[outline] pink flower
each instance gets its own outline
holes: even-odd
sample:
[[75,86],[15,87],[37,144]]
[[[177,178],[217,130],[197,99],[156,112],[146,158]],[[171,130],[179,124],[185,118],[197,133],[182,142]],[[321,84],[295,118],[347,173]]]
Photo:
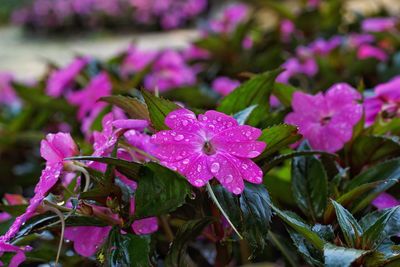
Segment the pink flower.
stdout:
[[301,60],[297,58],[289,58],[281,67],[285,69],[282,73],[279,74],[276,80],[278,82],[284,83],[288,83],[290,79],[294,76],[299,74],[303,74],[309,77],[315,76],[318,71],[318,66],[316,62],[312,57],[308,57]]
[[141,71],[147,66],[156,58],[157,54],[157,52],[151,51],[142,51],[138,49],[138,48],[134,46],[130,46],[130,47],[124,60],[121,67],[121,71],[123,75],[128,75],[134,73],[140,72]]
[[48,163],[52,163],[63,162],[64,158],[71,157],[80,153],[77,146],[69,133],[58,133],[56,134],[47,134],[46,139],[41,141],[41,145],[40,150],[42,156],[46,161]]
[[8,220],[12,218],[13,217],[9,214],[5,212],[0,212],[0,223],[1,223]]
[[370,43],[372,43],[375,39],[375,37],[374,36],[370,34],[366,34],[350,33],[347,40],[349,46],[353,48],[356,48],[363,44]]
[[[11,267],[18,267],[21,263],[25,261],[26,257],[25,255],[25,251],[28,251],[32,249],[28,246],[22,248],[6,243],[0,241],[0,258],[2,257],[4,253],[16,253],[12,258],[8,266]],[[3,264],[0,260],[0,266],[3,266]]]
[[230,33],[235,30],[236,27],[247,19],[249,12],[248,6],[244,4],[239,3],[237,4],[233,4],[225,8],[218,16],[218,17],[210,21],[210,27],[213,32],[218,33]]
[[367,44],[362,44],[358,49],[357,54],[357,58],[359,59],[363,59],[374,58],[380,61],[386,61],[388,57],[385,51],[381,49],[371,45]]
[[316,95],[310,95],[300,92],[295,92],[293,96],[292,103],[293,112],[286,116],[285,122],[299,127],[299,132],[309,141],[312,148],[329,152],[335,152],[342,148],[346,142],[351,139],[354,125],[361,119],[362,113],[362,106],[356,102],[362,97],[356,90],[346,83],[340,83],[332,86],[325,94],[319,93]]
[[0,242],[9,242],[18,232],[20,228],[29,218],[33,217],[37,209],[41,204],[43,200],[51,189],[57,182],[61,176],[64,167],[63,162],[64,157],[70,157],[78,154],[77,148],[70,135],[63,133],[59,133],[55,134],[48,134],[45,140],[42,141],[41,146],[41,156],[46,159],[46,167],[42,172],[40,179],[34,190],[34,195],[31,199],[25,213],[16,218],[16,219],[9,229],[6,234],[0,237]]
[[213,81],[211,86],[215,91],[224,96],[229,94],[235,89],[239,86],[240,86],[240,82],[236,80],[231,79],[227,77],[221,76],[223,77],[218,77]]
[[185,63],[184,59],[178,52],[171,50],[167,50],[162,53],[155,63],[154,63],[152,72],[148,74],[145,78],[144,83],[146,89],[154,91],[157,88],[160,92],[166,91],[170,89],[179,87],[193,85],[196,81],[196,76],[193,70]]
[[152,136],[152,142],[157,145],[155,155],[161,160],[163,164],[172,169],[178,171],[185,176],[192,185],[199,187],[204,185],[215,176],[220,183],[231,192],[235,194],[240,194],[244,188],[244,184],[243,180],[258,184],[262,182],[263,174],[260,168],[249,159],[259,156],[266,146],[264,142],[256,141],[261,134],[261,130],[248,126],[239,126],[236,120],[231,117],[216,111],[209,111],[196,117],[194,113],[186,109],[180,109],[169,113],[165,120],[166,125],[172,130],[161,131]]
[[362,21],[361,27],[363,31],[368,32],[382,32],[391,30],[395,29],[397,22],[398,22],[396,18],[392,18],[382,17],[380,18],[368,18]]
[[71,89],[70,87],[72,86],[74,81],[76,77],[86,65],[88,62],[88,58],[77,58],[71,63],[66,67],[62,69],[52,71],[47,81],[46,93],[50,96],[54,97],[58,97],[62,95],[65,90]]
[[[124,136],[126,140],[130,145],[143,151],[151,155],[152,155],[155,148],[155,145],[151,143],[150,138],[150,136],[139,132],[140,131],[130,130],[125,133]],[[149,161],[150,159],[141,154],[138,153],[132,150],[130,154],[133,158],[130,160],[139,161]]]
[[366,99],[364,103],[366,119],[366,125],[368,126],[373,124],[375,120],[377,115],[382,112],[385,116],[390,118],[395,117],[400,117],[400,76],[396,76],[391,80],[386,83],[381,84],[375,87],[375,96]]
[[200,60],[209,59],[210,57],[210,53],[206,50],[198,47],[193,44],[191,44],[188,48],[183,51],[183,58],[188,61],[191,60]]
[[18,97],[12,87],[11,83],[13,79],[12,75],[7,73],[1,73],[0,71],[0,104],[5,104],[3,105],[11,106],[19,101]]
[[99,99],[104,96],[110,95],[112,90],[112,85],[106,73],[102,72],[93,78],[87,86],[81,90],[76,92],[71,93],[68,97],[68,100],[70,103],[79,107],[78,114],[78,119],[83,119],[94,107]]
[[377,208],[379,210],[390,208],[400,205],[400,202],[395,198],[389,194],[387,193],[381,193],[378,197],[373,200],[371,204]]
[[327,40],[320,38],[316,40],[309,45],[309,47],[315,55],[325,55],[329,54],[332,50],[336,49],[342,42],[342,37],[340,36],[334,36]]
[[291,20],[285,19],[280,22],[280,32],[281,38],[283,42],[289,42],[292,37],[293,39],[293,35],[296,29],[294,24]]

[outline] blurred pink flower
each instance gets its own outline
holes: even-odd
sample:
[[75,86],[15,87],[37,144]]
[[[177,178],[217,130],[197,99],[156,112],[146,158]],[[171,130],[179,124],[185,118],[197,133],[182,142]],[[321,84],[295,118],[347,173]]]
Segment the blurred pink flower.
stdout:
[[240,86],[240,82],[236,80],[234,80],[224,76],[220,76],[222,77],[218,77],[213,81],[211,86],[213,90],[224,96],[230,94],[235,89]]
[[244,188],[244,184],[243,180],[258,184],[262,182],[263,174],[260,168],[249,159],[259,156],[266,146],[265,142],[257,141],[257,139],[261,134],[261,130],[247,125],[239,126],[235,119],[222,113],[215,111],[207,111],[204,115],[200,114],[197,119],[194,113],[186,109],[180,109],[169,113],[165,120],[166,125],[171,129],[158,132],[152,136],[152,141],[157,147],[154,154],[160,159],[163,164],[172,169],[178,171],[185,176],[192,185],[199,187],[204,185],[215,176],[218,181],[228,190],[236,194],[240,194]]
[[317,63],[314,58],[310,57],[309,57],[302,59],[294,58],[290,58],[284,62],[281,67],[285,70],[283,72],[279,74],[276,80],[278,82],[284,83],[288,83],[290,79],[294,76],[299,74],[303,74],[309,77],[313,77],[318,71],[318,67]]
[[348,46],[349,46],[352,48],[356,48],[363,44],[366,44],[374,42],[375,38],[373,35],[369,34],[364,34],[366,33],[361,34],[357,33],[351,33],[348,35],[347,42]]
[[171,50],[165,50],[159,57],[154,64],[152,71],[145,77],[144,84],[146,89],[153,91],[157,89],[162,92],[174,88],[193,85],[196,81],[196,76],[193,70],[187,65],[182,56],[178,52]]
[[378,197],[373,200],[371,204],[377,208],[379,210],[395,207],[400,205],[400,201],[399,201],[388,193],[381,193]]
[[90,113],[98,101],[101,97],[110,95],[112,90],[112,84],[108,76],[104,71],[93,78],[87,86],[79,91],[71,93],[67,98],[70,103],[74,105],[78,106],[78,119],[82,120],[86,116]]
[[361,26],[362,31],[369,32],[382,32],[386,31],[393,30],[398,22],[397,18],[383,17],[379,17],[381,18],[368,18],[363,20]]
[[386,117],[400,117],[400,76],[396,76],[388,82],[381,84],[375,87],[375,96],[365,99],[364,103],[366,120],[366,126],[372,125],[375,120],[377,115],[381,112],[384,112]]
[[356,90],[346,83],[340,83],[332,86],[325,94],[319,93],[316,95],[311,95],[300,92],[295,92],[293,96],[292,103],[293,112],[289,113],[285,118],[285,122],[299,127],[299,132],[309,141],[312,148],[329,152],[335,152],[341,149],[347,141],[351,140],[354,125],[361,119],[363,109],[361,104],[356,103],[362,97]]
[[74,61],[64,68],[62,69],[52,71],[47,81],[46,93],[50,96],[54,97],[58,97],[62,95],[66,90],[71,89],[70,86],[72,86],[76,77],[82,70],[88,62],[88,58],[76,58]]
[[154,51],[143,51],[134,46],[130,46],[127,52],[127,54],[124,60],[121,67],[121,71],[123,75],[127,75],[139,72],[141,71],[153,61],[156,57],[158,53]]
[[210,55],[208,51],[204,49],[198,47],[193,44],[191,44],[188,48],[183,51],[183,58],[188,61],[191,60],[198,60],[209,59],[210,57]]
[[226,33],[224,34],[230,33],[235,30],[238,25],[243,22],[248,18],[249,13],[249,9],[247,5],[240,3],[235,3],[237,4],[232,4],[228,6],[214,19],[210,20],[209,25],[211,30],[216,33]]
[[46,136],[46,139],[42,140],[40,150],[41,156],[45,159],[47,163],[52,163],[63,162],[64,158],[71,157],[80,153],[76,144],[69,133],[63,133],[51,134],[51,133]]
[[293,39],[293,35],[296,29],[294,24],[291,20],[285,19],[283,19],[280,23],[280,33],[282,41],[287,43],[288,42],[289,42],[292,37]]
[[[29,251],[32,248],[28,246],[24,247],[20,247],[3,242],[0,241],[0,258],[2,257],[4,253],[16,253],[11,259],[8,266],[11,267],[18,267],[21,263],[25,261],[26,257],[25,255],[25,251]],[[0,260],[0,266],[4,266],[2,262]]]
[[357,51],[357,58],[362,60],[363,59],[374,58],[380,61],[386,61],[388,58],[388,56],[385,51],[380,48],[368,44],[364,44],[360,46]]
[[12,75],[8,73],[0,72],[0,104],[5,104],[3,105],[11,106],[19,102],[19,99],[13,88],[11,82],[12,84],[13,79]]
[[334,36],[327,40],[326,40],[322,38],[319,38],[311,43],[308,47],[311,49],[314,55],[326,55],[330,53],[330,52],[338,47],[339,47],[342,42],[342,37],[340,36]]

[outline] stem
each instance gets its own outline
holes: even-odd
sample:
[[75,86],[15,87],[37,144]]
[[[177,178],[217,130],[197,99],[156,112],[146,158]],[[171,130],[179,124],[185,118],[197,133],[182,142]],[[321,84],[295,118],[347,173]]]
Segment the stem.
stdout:
[[50,205],[46,205],[50,202],[45,201],[44,204],[45,202],[45,209],[53,212],[57,215],[59,216],[61,225],[61,234],[57,252],[57,254],[55,262],[55,266],[59,265],[58,264],[61,252],[63,241],[65,233],[66,224],[65,223],[64,216],[58,208],[52,206],[55,204]]
[[90,184],[90,176],[86,169],[83,167],[81,163],[76,162],[72,163],[74,164],[68,165],[68,171],[77,171],[83,173],[83,174],[85,178],[85,186],[83,190],[83,192],[84,192],[88,191]]
[[220,211],[226,219],[229,224],[235,232],[238,235],[239,239],[243,239],[243,238],[239,232],[230,220],[228,216],[221,206],[213,191],[208,181],[207,183],[207,189],[209,193],[211,198]]
[[291,266],[295,267],[298,265],[294,261],[291,256],[287,251],[285,247],[281,243],[275,235],[270,230],[268,233],[268,236],[272,243],[281,251],[283,255]]
[[173,242],[174,238],[174,235],[171,229],[167,219],[165,215],[161,215],[159,218],[160,221],[167,238],[169,242]]

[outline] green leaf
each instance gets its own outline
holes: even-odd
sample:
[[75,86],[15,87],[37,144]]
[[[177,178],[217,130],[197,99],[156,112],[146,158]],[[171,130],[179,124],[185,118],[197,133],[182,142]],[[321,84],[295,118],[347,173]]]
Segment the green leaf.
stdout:
[[27,204],[15,205],[4,205],[0,204],[0,211],[3,211],[8,213],[13,216],[18,216],[24,213],[25,213],[26,209],[28,205]]
[[154,96],[153,94],[147,91],[143,90],[141,91],[147,105],[150,117],[153,127],[157,130],[163,130],[168,129],[164,122],[167,115],[172,111],[180,108],[178,105],[170,101],[163,98]]
[[187,106],[201,108],[205,108],[209,109],[214,108],[216,103],[216,99],[211,96],[206,90],[202,90],[202,88],[194,87],[184,87],[171,90],[162,94],[164,96],[168,99],[181,102],[186,104]]
[[311,266],[315,266],[322,267],[323,265],[322,261],[323,261],[322,257],[321,256],[322,253],[314,248],[302,235],[298,233],[294,230],[290,228],[287,229],[287,230],[294,244],[298,251],[306,262]]
[[104,157],[84,156],[79,156],[75,157],[71,157],[66,159],[67,160],[82,160],[93,161],[107,164],[116,166],[116,169],[123,174],[128,177],[135,180],[139,179],[139,172],[140,168],[142,165],[138,163],[110,157]]
[[140,177],[138,181],[138,188],[135,195],[136,206],[135,217],[138,219],[151,216],[156,216],[168,213],[173,211],[184,204],[186,198],[190,192],[190,187],[186,179],[177,173],[169,169],[155,163],[149,163],[141,168]]
[[355,247],[357,242],[358,242],[359,237],[362,235],[363,231],[361,227],[357,221],[349,211],[348,211],[342,206],[338,203],[333,200],[331,200],[336,212],[337,219],[344,236],[347,245],[353,247]]
[[372,225],[376,223],[377,220],[389,210],[393,209],[397,209],[394,213],[389,219],[385,226],[384,230],[387,235],[387,236],[391,236],[398,235],[400,232],[400,210],[395,207],[396,208],[392,208],[383,210],[377,210],[368,214],[361,218],[360,223],[360,224],[363,229],[367,229],[371,227]]
[[349,267],[356,260],[362,256],[365,255],[371,252],[364,250],[359,250],[351,248],[339,247],[329,243],[327,243],[324,247],[324,251],[325,265],[323,266],[330,267]]
[[117,227],[114,227],[110,233],[107,241],[104,247],[104,252],[106,260],[106,266],[116,267],[123,266],[141,267],[150,266],[149,256],[150,250],[150,240],[149,236],[141,236],[128,233],[124,234],[121,234],[121,230]]
[[[366,199],[368,203],[374,199],[376,195],[386,190],[398,182],[395,180],[379,181],[371,183],[367,183],[359,186],[348,192],[340,196],[336,201],[337,202],[346,208],[351,206],[353,203],[359,206],[359,203],[364,203]],[[324,221],[329,222],[333,219],[332,217],[334,213],[334,208],[332,203],[328,203],[324,216]]]
[[302,221],[298,216],[293,213],[286,211],[282,211],[276,207],[271,203],[271,207],[278,216],[286,223],[298,233],[302,236],[312,244],[318,249],[322,251],[324,246],[325,241],[321,238],[316,233],[312,231],[311,227]]
[[239,125],[244,125],[253,111],[257,106],[258,105],[253,105],[249,107],[241,111],[240,111],[233,115],[233,116],[237,121]]
[[247,241],[254,247],[259,247],[263,248],[265,246],[271,218],[272,214],[270,206],[270,199],[267,189],[262,185],[257,185],[246,183],[243,193],[238,197],[229,192],[223,187],[219,185],[213,187],[213,190],[220,204],[234,225],[238,227],[239,230]]
[[174,240],[172,243],[165,261],[166,266],[180,267],[181,266],[191,266],[188,262],[188,256],[186,252],[189,242],[199,236],[202,232],[205,227],[212,223],[214,219],[209,217],[203,217],[205,218],[194,220],[188,221],[183,225],[179,228]]
[[269,111],[269,99],[274,86],[275,80],[277,76],[282,70],[278,69],[253,76],[251,79],[242,84],[231,93],[222,99],[220,106],[218,107],[218,111],[224,112],[229,115],[234,114],[249,107],[253,105],[258,105],[257,106],[252,113],[252,116],[249,121],[249,124],[254,125],[258,124],[261,120],[267,116]]
[[366,229],[364,229],[364,233],[362,236],[362,244],[363,248],[368,248],[373,249],[380,245],[380,244],[387,236],[386,232],[384,230],[389,221],[392,217],[392,216],[396,214],[400,209],[399,207],[395,207],[397,208],[388,209],[371,225]]
[[292,96],[294,92],[298,91],[300,90],[290,85],[279,83],[275,83],[272,94],[277,97],[280,102],[286,107],[291,107]]
[[112,95],[114,96],[110,96],[102,97],[101,100],[117,106],[123,110],[128,114],[130,118],[135,119],[139,119],[150,120],[150,118],[149,113],[145,104],[138,100],[138,99],[126,96],[116,95]]
[[359,136],[354,142],[352,146],[351,155],[351,166],[357,170],[363,169],[361,168],[366,165],[370,165],[383,160],[391,158],[400,154],[400,143],[397,137],[391,136]]
[[[292,186],[292,191],[296,202],[300,209],[311,218],[315,223],[323,214],[327,205],[328,191],[327,175],[322,163],[314,156],[302,156],[300,157],[293,158],[291,166]],[[304,142],[303,144],[299,149],[299,151],[309,151],[309,146]]]
[[301,139],[302,136],[298,133],[297,127],[291,125],[285,124],[279,124],[263,130],[262,134],[258,140],[265,142],[268,146],[260,156],[256,158],[257,161],[271,156],[276,152],[283,148],[287,148],[291,144],[292,144]]

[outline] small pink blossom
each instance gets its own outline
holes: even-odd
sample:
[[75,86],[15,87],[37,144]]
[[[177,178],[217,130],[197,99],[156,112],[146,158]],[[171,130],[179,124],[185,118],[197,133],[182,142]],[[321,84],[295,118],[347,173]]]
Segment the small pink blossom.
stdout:
[[222,77],[218,77],[213,81],[211,86],[215,91],[224,96],[229,94],[235,89],[239,86],[240,86],[240,82],[236,80],[231,79],[227,77],[221,76]]
[[163,164],[172,169],[178,171],[185,176],[191,184],[197,187],[203,186],[214,177],[228,190],[236,194],[240,194],[244,188],[244,184],[243,180],[258,184],[262,182],[263,174],[261,170],[251,159],[259,156],[266,146],[265,142],[257,141],[257,139],[261,134],[261,130],[247,125],[239,126],[235,119],[222,113],[215,111],[209,111],[196,117],[194,113],[186,109],[180,109],[169,113],[165,120],[166,125],[172,130],[167,130],[161,131],[152,136],[152,141],[157,147],[154,154],[160,159]]
[[41,141],[40,151],[43,158],[46,159],[47,163],[51,163],[62,162],[64,158],[71,157],[80,153],[76,144],[69,133],[58,133],[56,134],[48,134],[45,139]]
[[395,117],[400,117],[400,76],[397,76],[392,79],[386,83],[381,84],[377,86],[374,91],[375,92],[375,96],[366,99],[364,103],[366,120],[366,125],[368,126],[373,124],[378,114],[382,112],[385,116],[390,118]]
[[387,193],[381,193],[378,197],[373,200],[371,204],[377,208],[379,210],[395,207],[400,205],[400,201],[399,201],[391,195]]
[[12,218],[13,217],[9,214],[5,212],[0,212],[0,223],[1,223],[8,220]]
[[248,18],[249,12],[249,8],[247,5],[240,3],[230,5],[223,10],[216,18],[210,21],[210,27],[213,32],[218,33],[226,33],[224,34],[230,33],[235,30],[238,25],[243,22]]
[[146,89],[153,91],[157,89],[162,92],[175,88],[183,86],[189,86],[195,84],[196,80],[196,76],[194,71],[186,64],[182,55],[175,51],[171,50],[165,50],[156,61],[153,66],[152,72],[151,72],[145,77],[144,84]]
[[313,77],[318,71],[318,67],[317,63],[314,58],[310,57],[308,57],[303,59],[295,58],[290,58],[281,66],[284,70],[283,72],[279,74],[276,80],[278,82],[285,83],[285,84],[289,82],[290,78],[294,76],[299,74],[303,74],[309,77]]
[[361,27],[363,31],[368,32],[380,32],[389,31],[395,29],[396,25],[398,21],[396,18],[392,18],[382,17],[380,18],[368,18],[362,21]]
[[[138,131],[132,130],[128,131],[124,134],[125,139],[130,145],[143,151],[147,153],[148,154],[153,155],[153,152],[155,148],[155,145],[151,143],[151,137]],[[130,152],[132,153],[128,153],[133,157],[131,160],[138,161],[149,161],[150,159],[141,154],[138,153],[134,151]]]
[[70,103],[79,107],[78,114],[78,119],[82,119],[89,114],[92,109],[93,109],[97,102],[101,97],[110,95],[112,90],[112,85],[107,74],[104,71],[93,78],[87,86],[81,90],[76,92],[71,93],[68,97],[68,100]]
[[356,48],[363,44],[366,44],[374,42],[375,38],[373,35],[369,34],[350,33],[348,36],[347,41],[348,46],[349,46],[352,48]]
[[311,49],[314,55],[326,55],[330,53],[330,52],[338,47],[339,47],[342,42],[342,37],[340,36],[334,36],[327,40],[326,40],[322,38],[319,38],[311,43],[308,47]]
[[58,97],[60,96],[73,85],[73,83],[76,77],[88,63],[88,58],[77,58],[71,63],[66,67],[62,69],[52,71],[47,81],[46,93],[50,96],[54,97]]
[[13,79],[12,75],[8,73],[0,72],[0,104],[11,106],[16,103],[19,102],[19,99],[13,88],[11,82],[12,84]]
[[316,95],[311,95],[300,92],[295,92],[293,96],[292,103],[293,112],[286,116],[285,122],[299,127],[299,132],[309,141],[312,148],[329,152],[335,152],[342,148],[346,142],[351,139],[354,125],[361,119],[362,113],[362,106],[356,102],[362,97],[356,90],[346,83],[340,83],[332,86],[325,94],[319,93]]
[[183,55],[184,59],[188,61],[191,60],[202,60],[209,59],[210,57],[210,53],[206,50],[198,47],[193,44],[191,44],[188,48],[183,51]]
[[124,60],[121,67],[121,71],[123,75],[128,75],[134,73],[140,72],[141,71],[147,66],[156,58],[157,54],[157,52],[153,51],[142,51],[138,49],[138,48],[134,46],[130,46],[130,47]]
[[293,35],[296,29],[294,24],[291,20],[285,19],[280,22],[280,33],[282,41],[286,43],[290,41],[293,37]]
[[364,44],[360,46],[357,51],[357,58],[362,60],[363,59],[374,58],[380,61],[386,61],[388,58],[388,56],[385,51],[377,47],[368,44]]

